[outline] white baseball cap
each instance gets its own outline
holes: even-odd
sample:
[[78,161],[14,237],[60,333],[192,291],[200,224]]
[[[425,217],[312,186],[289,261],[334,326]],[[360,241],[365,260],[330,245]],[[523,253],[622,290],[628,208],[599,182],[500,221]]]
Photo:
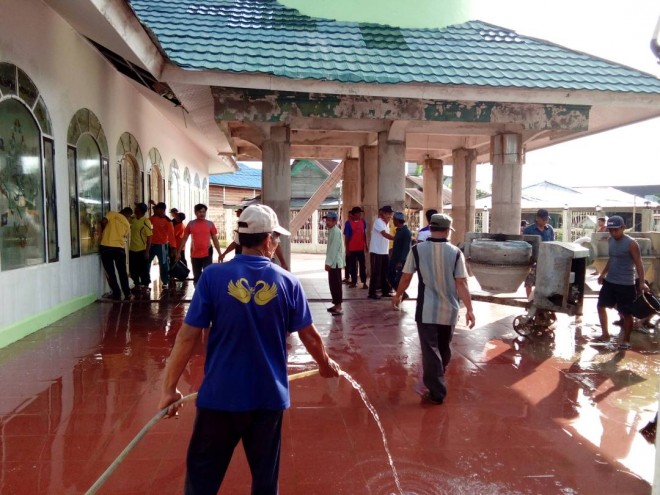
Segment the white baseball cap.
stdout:
[[245,208],[238,219],[239,225],[237,232],[251,234],[276,232],[282,235],[290,235],[290,232],[280,226],[278,220],[276,213],[268,206],[261,204],[256,204]]

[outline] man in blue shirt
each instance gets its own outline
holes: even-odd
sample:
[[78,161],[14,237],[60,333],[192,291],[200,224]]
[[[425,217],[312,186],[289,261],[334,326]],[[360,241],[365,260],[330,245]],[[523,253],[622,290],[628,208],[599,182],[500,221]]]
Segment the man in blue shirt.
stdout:
[[[400,282],[403,267],[411,247],[412,238],[412,234],[405,222],[406,220],[403,212],[398,211],[393,214],[393,221],[396,228],[396,232],[394,238],[393,247],[390,255],[388,267],[388,280],[392,288],[396,290]],[[404,291],[403,298],[407,300],[408,296]]]
[[254,205],[245,209],[239,218],[238,233],[242,253],[227,263],[211,265],[202,274],[186,317],[177,337],[165,371],[165,377],[159,408],[168,408],[167,417],[174,415],[178,408],[172,405],[182,397],[176,387],[182,373],[191,357],[204,328],[209,328],[204,377],[197,399],[197,416],[187,455],[186,495],[215,495],[219,489],[236,446],[241,440],[252,472],[252,494],[277,495],[283,411],[290,405],[287,371],[287,338],[290,333],[297,332],[303,344],[316,362],[322,377],[337,377],[340,368],[328,355],[320,336],[312,322],[310,310],[299,280],[270,261],[279,243],[279,235],[291,235],[280,226],[275,212],[266,205]]
[[[524,228],[523,233],[525,235],[536,235],[540,236],[542,242],[553,241],[555,240],[555,236],[553,228],[549,223],[549,214],[547,210],[542,208],[537,211],[535,223]],[[536,264],[534,264],[525,281],[525,287],[528,300],[531,294],[532,288],[535,284],[536,274]]]

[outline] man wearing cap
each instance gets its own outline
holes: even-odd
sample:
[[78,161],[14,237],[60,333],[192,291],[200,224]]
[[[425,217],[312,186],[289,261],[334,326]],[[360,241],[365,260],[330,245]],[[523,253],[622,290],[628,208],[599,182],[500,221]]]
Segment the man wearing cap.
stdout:
[[158,258],[160,278],[163,285],[163,290],[167,288],[169,284],[169,266],[170,250],[174,256],[177,245],[171,219],[165,214],[166,210],[166,204],[162,202],[155,204],[152,199],[150,202],[153,206],[153,213],[150,218],[153,230],[149,259],[150,266],[154,258]]
[[641,295],[644,290],[644,271],[639,246],[635,240],[624,233],[625,225],[622,217],[614,215],[607,220],[606,226],[610,235],[608,243],[609,258],[598,279],[602,287],[599,293],[597,308],[602,332],[601,340],[609,340],[608,319],[606,309],[616,307],[623,320],[623,335],[620,339],[619,349],[630,349],[630,338],[633,327],[633,317],[631,311],[631,307],[636,298]]
[[[101,239],[99,251],[108,283],[112,291],[112,298],[115,300],[121,300],[122,290],[126,299],[131,299],[130,289],[126,267],[126,255],[125,250],[129,237],[131,229],[129,220],[133,212],[131,208],[127,207],[118,212],[109,211],[101,222]],[[117,275],[119,279],[119,284],[117,281]]]
[[[395,291],[398,287],[402,272],[402,269],[410,250],[412,239],[412,234],[406,223],[404,212],[398,211],[393,214],[393,221],[396,228],[394,239],[393,247],[390,255],[388,269],[388,282]],[[408,296],[405,292],[402,296],[405,300]]]
[[149,288],[151,282],[150,275],[149,254],[153,229],[150,221],[146,216],[149,207],[144,203],[136,203],[134,218],[131,219],[131,234],[129,248],[129,270],[137,292],[146,292]]
[[349,288],[353,288],[357,286],[358,274],[358,270],[363,289],[367,289],[366,278],[366,260],[365,255],[367,247],[366,240],[366,231],[367,227],[366,222],[362,217],[363,210],[357,205],[350,210],[350,217],[347,221],[344,228],[345,245],[345,249],[347,253],[347,265],[350,278]]
[[[536,215],[536,219],[534,224],[529,225],[523,229],[522,233],[525,235],[535,235],[540,236],[542,242],[553,241],[555,240],[555,235],[552,226],[548,224],[549,218],[549,212],[545,209],[539,209]],[[528,299],[531,294],[532,288],[535,284],[536,274],[536,262],[525,279],[525,288]]]
[[428,209],[425,214],[427,225],[419,230],[417,236],[417,242],[423,242],[430,237],[430,227],[429,225],[431,216],[439,212],[435,209]]
[[[390,234],[388,224],[391,218],[393,211],[390,205],[386,205],[379,209],[378,216],[373,225],[369,247],[370,255],[370,266],[371,272],[368,297],[372,299],[378,299],[391,296],[391,289],[387,280],[387,274],[389,258],[389,241],[395,238]],[[381,295],[376,294],[379,288],[381,291]]]
[[428,391],[423,396],[424,401],[431,404],[442,404],[447,393],[445,371],[451,357],[450,345],[455,327],[458,320],[459,298],[467,309],[466,321],[470,329],[476,324],[467,282],[468,277],[463,254],[457,247],[448,242],[452,219],[444,214],[433,214],[430,224],[431,235],[427,241],[413,246],[406,260],[400,282],[392,302],[393,308],[398,309],[403,294],[410,284],[413,273],[417,270],[419,281],[418,296],[415,315],[422,352],[423,382]]
[[287,339],[290,333],[296,332],[306,349],[318,364],[321,377],[335,377],[339,375],[339,367],[328,355],[322,340],[312,321],[310,310],[299,280],[285,270],[270,262],[281,235],[291,235],[280,226],[275,212],[266,205],[253,205],[243,211],[238,224],[239,240],[244,252],[227,263],[211,265],[203,272],[167,363],[159,408],[168,408],[166,417],[174,415],[179,406],[172,405],[181,398],[177,384],[201,337],[204,328],[208,328],[205,373],[196,401],[197,415],[187,454],[186,494],[215,494],[219,489],[236,446],[242,442],[252,476],[252,494],[277,495],[283,412],[290,404],[287,370]]
[[342,305],[343,300],[342,289],[342,277],[341,273],[342,269],[345,265],[345,253],[344,244],[342,240],[342,233],[337,225],[338,221],[338,216],[336,212],[330,211],[323,217],[325,220],[328,234],[325,264],[325,269],[328,274],[328,279],[332,300],[333,306],[327,309],[334,316],[339,316],[343,314]]

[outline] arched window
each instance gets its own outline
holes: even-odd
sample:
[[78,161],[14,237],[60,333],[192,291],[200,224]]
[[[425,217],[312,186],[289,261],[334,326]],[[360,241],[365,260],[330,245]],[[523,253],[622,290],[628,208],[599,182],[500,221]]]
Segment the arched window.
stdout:
[[180,211],[186,213],[187,216],[191,212],[184,211],[183,205],[181,204],[180,183],[179,169],[176,160],[172,160],[170,165],[169,188],[169,201],[168,208],[176,208]]
[[148,186],[149,194],[149,199],[157,203],[165,201],[165,181],[163,172],[164,168],[163,162],[160,153],[157,148],[152,148],[149,152],[148,156],[149,158],[149,176],[148,174],[149,182]]
[[54,165],[54,148],[50,118],[44,102],[37,88],[27,74],[13,64],[0,63],[0,270],[4,271],[41,263],[58,260],[58,246]]
[[132,134],[125,132],[121,137],[117,145],[117,156],[119,157],[118,178],[118,198],[117,211],[124,207],[133,207],[135,202],[144,202],[144,170],[142,153],[139,145],[136,139]]
[[205,177],[202,183],[202,192],[201,194],[202,200],[200,201],[206,204],[210,207],[209,201],[208,198],[208,181]]
[[182,203],[184,207],[184,211],[191,212],[192,214],[193,208],[191,190],[191,177],[189,169],[186,167],[183,174],[183,185],[182,183],[183,194]]
[[95,114],[87,109],[81,109],[75,114],[70,123],[67,136],[68,150],[70,209],[70,225],[72,257],[98,252],[100,237],[100,223],[110,207],[109,162],[107,141],[101,125]]
[[201,184],[200,179],[198,174],[196,172],[194,179],[194,197],[193,201],[195,205],[196,204],[202,203],[201,188]]

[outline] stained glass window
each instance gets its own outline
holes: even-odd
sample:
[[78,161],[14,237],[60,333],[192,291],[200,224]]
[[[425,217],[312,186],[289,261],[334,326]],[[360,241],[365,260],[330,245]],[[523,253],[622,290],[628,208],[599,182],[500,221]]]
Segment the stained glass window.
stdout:
[[45,245],[43,188],[41,150],[41,133],[36,121],[26,106],[17,99],[5,99],[0,104],[0,270],[5,271],[45,262],[46,252]]
[[97,253],[100,240],[100,224],[103,218],[103,205],[101,175],[101,153],[98,145],[90,134],[84,133],[79,139],[77,145],[77,156],[76,160],[79,216],[81,255]]

